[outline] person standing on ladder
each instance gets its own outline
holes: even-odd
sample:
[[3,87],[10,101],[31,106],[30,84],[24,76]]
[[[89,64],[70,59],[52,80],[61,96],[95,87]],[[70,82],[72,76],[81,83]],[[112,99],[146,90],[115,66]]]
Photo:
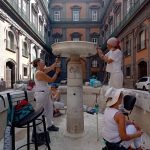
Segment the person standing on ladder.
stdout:
[[110,38],[107,42],[107,47],[109,50],[109,52],[104,55],[101,49],[99,48],[97,48],[97,53],[101,59],[105,61],[107,63],[106,70],[106,71],[110,73],[109,86],[112,87],[116,88],[118,89],[123,87],[123,73],[121,67],[122,69],[122,57],[123,57],[122,53],[120,49],[120,45],[118,44],[120,44],[118,39],[114,37]]

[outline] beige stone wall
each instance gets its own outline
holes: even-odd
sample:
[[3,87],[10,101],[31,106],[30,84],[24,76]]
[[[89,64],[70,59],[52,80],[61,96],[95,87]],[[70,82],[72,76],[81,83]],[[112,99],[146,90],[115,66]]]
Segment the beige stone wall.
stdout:
[[150,112],[145,111],[139,107],[135,107],[131,114],[131,119],[135,120],[135,121],[144,131],[145,132],[150,136]]

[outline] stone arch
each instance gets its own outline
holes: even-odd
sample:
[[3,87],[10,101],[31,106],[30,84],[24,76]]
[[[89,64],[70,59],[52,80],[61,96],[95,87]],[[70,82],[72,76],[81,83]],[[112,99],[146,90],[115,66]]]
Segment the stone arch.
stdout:
[[23,40],[22,43],[22,55],[26,57],[28,57],[29,53],[29,46],[26,40]]
[[[11,27],[7,28],[6,29],[6,34],[5,32],[6,36],[6,46],[9,46],[8,44],[10,44],[8,42],[10,41],[11,42],[9,38],[9,36],[13,37],[13,45],[14,43],[13,47],[15,47],[11,50],[15,50],[16,49],[15,45],[17,45],[17,39],[16,35],[12,29],[11,28]],[[10,47],[6,47],[8,48]]]
[[5,69],[5,74],[6,88],[13,88],[13,84],[15,83],[16,79],[16,73],[17,75],[16,66],[17,65],[16,62],[14,60],[9,58],[9,59],[6,60]]
[[148,67],[147,61],[146,61],[143,59],[142,59],[138,61],[137,69],[138,67],[137,71],[138,69],[138,78],[140,78],[146,76],[147,76],[147,65]]

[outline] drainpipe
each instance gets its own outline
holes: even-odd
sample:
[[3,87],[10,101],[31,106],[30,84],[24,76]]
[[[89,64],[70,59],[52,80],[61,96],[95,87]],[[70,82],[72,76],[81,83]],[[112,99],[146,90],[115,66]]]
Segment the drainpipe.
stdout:
[[30,42],[28,48],[29,46],[29,78],[31,81],[31,44]]
[[150,20],[149,18],[149,22],[147,30],[148,30],[148,40],[147,38],[148,44],[148,67],[147,65],[148,69],[147,67],[148,71],[147,69],[148,72],[148,76],[150,76]]

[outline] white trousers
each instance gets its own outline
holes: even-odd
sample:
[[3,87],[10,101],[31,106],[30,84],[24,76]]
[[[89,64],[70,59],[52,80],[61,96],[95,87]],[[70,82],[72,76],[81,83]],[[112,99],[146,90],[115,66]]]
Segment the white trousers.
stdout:
[[64,103],[61,101],[54,101],[54,108],[56,109],[60,109],[64,107]]
[[[129,146],[133,143],[135,147],[135,148],[139,148],[142,144],[142,137],[138,137],[138,138],[133,139],[129,141],[123,141],[122,144],[125,148],[129,148]],[[126,128],[126,133],[129,134],[134,134],[138,131],[137,130],[134,125],[128,125]]]
[[117,88],[118,89],[123,87],[123,74],[121,70],[120,72],[112,73],[110,74],[109,85],[111,87]]
[[[37,109],[41,107],[45,108],[44,109],[44,114],[46,117],[47,125],[48,127],[52,125],[53,121],[52,123],[53,115],[53,103],[51,99],[50,93],[48,92],[35,92],[36,106]],[[37,133],[39,129],[39,133],[41,130],[40,124],[37,128]]]

